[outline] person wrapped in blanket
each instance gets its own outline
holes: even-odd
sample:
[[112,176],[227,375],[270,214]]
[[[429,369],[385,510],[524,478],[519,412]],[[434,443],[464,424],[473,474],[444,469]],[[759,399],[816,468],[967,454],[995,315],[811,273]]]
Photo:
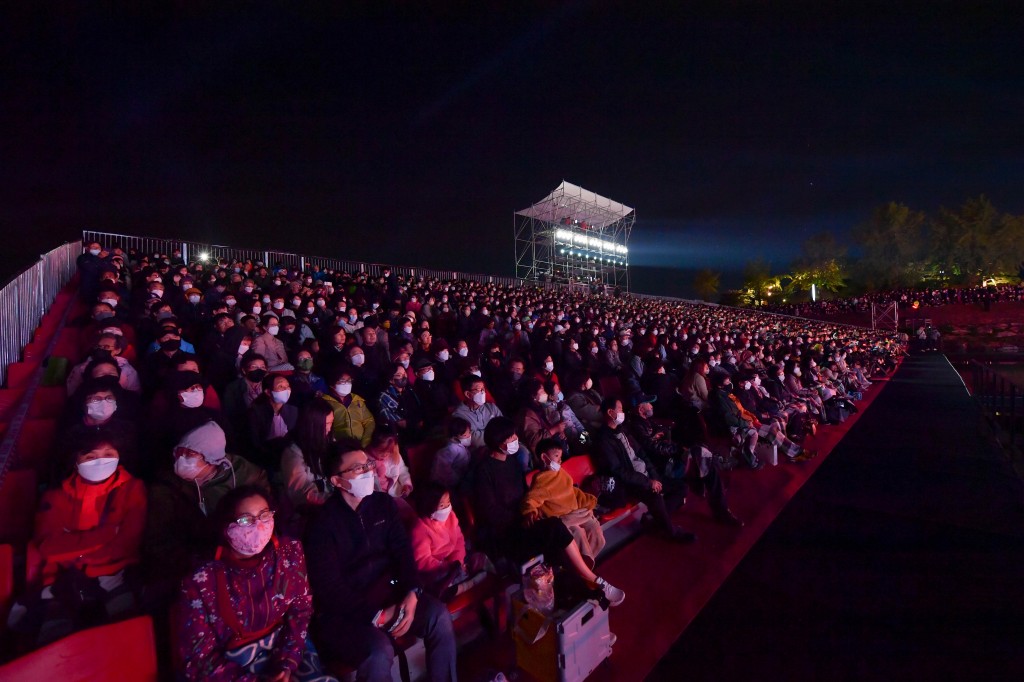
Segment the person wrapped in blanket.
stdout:
[[227,493],[220,501],[213,520],[221,540],[214,559],[206,563],[184,580],[178,603],[178,627],[176,645],[184,679],[214,682],[224,680],[327,682],[336,679],[324,673],[318,656],[309,639],[308,632],[313,609],[303,549],[299,541],[275,537],[274,512],[264,491],[257,486],[240,486]]

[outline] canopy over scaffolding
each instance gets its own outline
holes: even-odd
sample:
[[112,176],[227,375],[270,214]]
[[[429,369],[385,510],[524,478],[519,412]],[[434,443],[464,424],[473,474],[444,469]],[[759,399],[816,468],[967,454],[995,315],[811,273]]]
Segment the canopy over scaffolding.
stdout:
[[635,209],[565,181],[544,198],[514,215],[515,249],[517,276],[526,279],[610,286],[628,289],[628,239],[635,221]]

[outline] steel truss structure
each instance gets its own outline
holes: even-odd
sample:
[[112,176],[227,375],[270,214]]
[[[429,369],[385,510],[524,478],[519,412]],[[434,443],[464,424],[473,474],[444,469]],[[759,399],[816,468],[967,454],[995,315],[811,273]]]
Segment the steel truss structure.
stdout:
[[629,262],[628,241],[635,222],[635,209],[564,181],[554,191],[528,208],[515,212],[514,223],[516,276],[523,280],[617,287],[625,292],[629,290]]

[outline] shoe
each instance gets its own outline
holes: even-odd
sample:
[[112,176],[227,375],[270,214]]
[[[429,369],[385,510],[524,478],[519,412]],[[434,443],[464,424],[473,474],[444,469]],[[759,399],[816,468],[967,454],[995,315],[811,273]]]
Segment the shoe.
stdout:
[[814,449],[804,449],[800,454],[793,458],[793,462],[800,462],[807,461],[813,459],[818,456],[818,451]]
[[745,525],[743,521],[736,517],[728,508],[714,512],[714,517],[716,521],[724,525],[736,527],[742,527]]
[[697,537],[694,533],[685,530],[678,526],[672,526],[671,529],[666,532],[666,538],[674,542],[682,544],[691,544],[696,541]]
[[625,594],[623,590],[615,587],[599,576],[597,579],[597,585],[602,591],[609,604],[613,607],[620,605],[625,600]]

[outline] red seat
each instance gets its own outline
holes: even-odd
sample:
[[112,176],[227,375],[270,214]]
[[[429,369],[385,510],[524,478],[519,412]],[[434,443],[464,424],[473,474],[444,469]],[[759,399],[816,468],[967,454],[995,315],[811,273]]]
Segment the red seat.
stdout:
[[83,354],[80,347],[79,330],[74,328],[66,328],[61,331],[52,353],[53,357],[63,357],[68,359],[71,365],[77,364]]
[[531,470],[525,474],[525,481],[528,488],[532,486],[532,483],[538,472],[538,470]]
[[601,515],[598,520],[603,524],[625,515],[633,510],[636,506],[636,504],[628,501],[624,506],[611,510],[606,513]]
[[8,663],[0,668],[0,678],[8,682],[37,682],[48,678],[66,682],[104,680],[118,680],[122,682],[147,681],[157,680],[157,662],[152,620],[147,615],[124,621],[81,631]]
[[571,475],[574,483],[578,486],[582,484],[584,480],[594,473],[593,463],[589,455],[577,455],[564,460],[562,465],[562,469]]
[[12,417],[24,394],[24,389],[9,389],[0,389],[0,419],[4,420],[8,420]]
[[433,442],[428,442],[410,446],[406,453],[407,462],[414,484],[421,484],[429,479],[430,471],[432,465],[434,454],[444,445]]
[[37,334],[37,338],[26,346],[23,351],[23,357],[24,361],[37,362],[41,361],[45,354],[48,343],[48,339],[40,339]]
[[608,397],[621,398],[622,389],[620,379],[616,376],[606,376],[600,378],[600,387],[602,396],[607,398]]
[[64,410],[67,400],[67,394],[65,386],[41,386],[36,391],[28,412],[28,418],[58,418]]
[[0,486],[0,542],[22,546],[32,537],[36,506],[37,486],[37,476],[35,471],[28,469],[19,469],[7,471]]
[[11,363],[7,369],[6,387],[12,389],[18,389],[25,388],[28,384],[34,372],[39,368],[40,363],[38,360]]
[[14,552],[14,548],[10,545],[5,544],[0,546],[0,634],[4,631],[6,625],[8,613],[14,589],[14,568],[13,564]]
[[15,445],[15,460],[19,468],[30,468],[41,474],[47,470],[48,464],[56,433],[57,418],[41,418],[39,419],[25,419]]

